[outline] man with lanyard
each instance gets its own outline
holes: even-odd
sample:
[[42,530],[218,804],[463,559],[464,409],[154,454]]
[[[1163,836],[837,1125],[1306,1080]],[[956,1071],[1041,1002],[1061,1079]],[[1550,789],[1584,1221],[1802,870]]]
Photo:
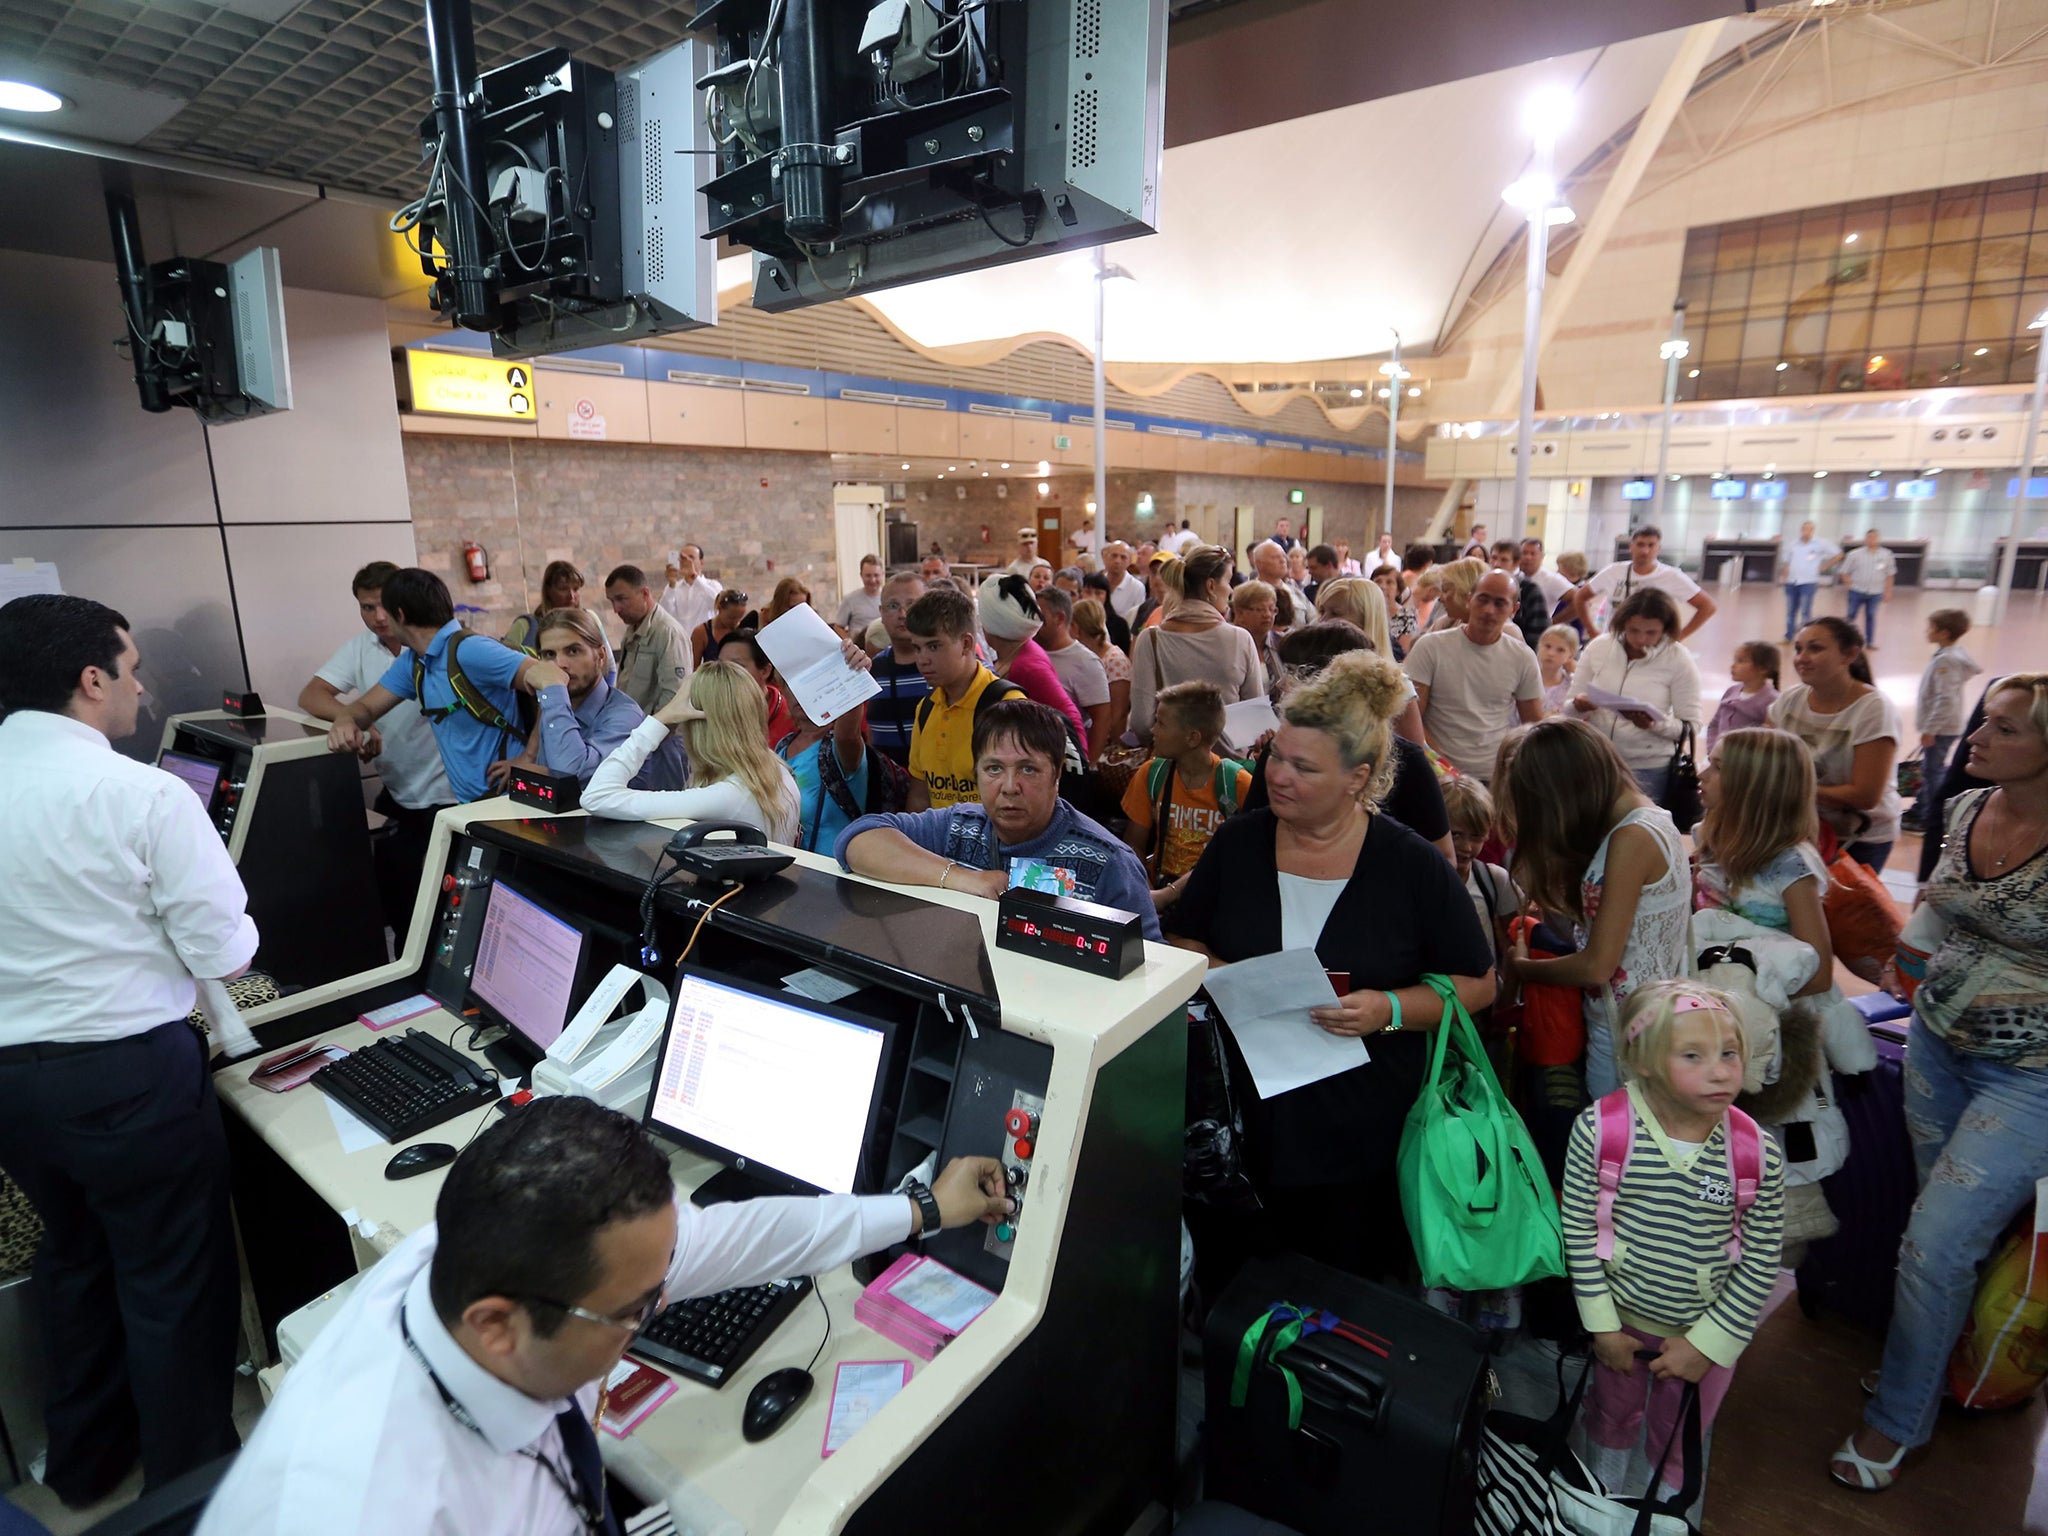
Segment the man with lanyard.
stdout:
[[1681,609],[1690,602],[1693,613],[1676,638],[1683,642],[1714,616],[1718,604],[1681,570],[1660,561],[1661,530],[1648,525],[1635,529],[1630,538],[1630,559],[1606,565],[1573,593],[1573,615],[1589,635],[1599,633],[1602,626],[1595,622],[1595,603],[1604,601],[1609,612],[1642,586],[1650,586],[1666,592]]
[[[409,926],[434,819],[440,810],[456,803],[428,722],[415,705],[395,707],[379,724],[381,748],[375,760],[382,786],[373,808],[386,818],[388,830],[374,842],[376,874],[385,923],[402,936]],[[337,650],[303,687],[297,702],[302,712],[330,723],[340,715],[344,694],[358,699],[378,683],[404,648],[381,604],[383,586],[400,568],[380,560],[358,570],[351,585],[363,627]],[[609,648],[604,648],[600,669],[609,662]]]
[[709,620],[715,608],[721,585],[704,572],[701,546],[684,542],[675,553],[675,561],[666,567],[666,588],[659,600],[661,605],[676,620],[686,635]]
[[412,1234],[374,1268],[282,1386],[200,1520],[199,1536],[430,1536],[617,1536],[622,1526],[607,1502],[593,1421],[603,1414],[601,1386],[638,1329],[669,1303],[796,1274],[820,1274],[893,1244],[1009,1213],[1001,1166],[993,1157],[955,1158],[932,1183],[901,1194],[756,1199],[700,1209],[677,1197],[667,1158],[631,1119],[578,1096],[549,1096],[488,1127],[454,1162],[437,1197],[434,1223]]
[[423,569],[406,568],[386,579],[381,602],[407,652],[396,657],[380,681],[354,701],[340,705],[328,738],[329,749],[373,758],[382,747],[375,723],[405,700],[416,700],[431,724],[452,791],[464,803],[490,797],[503,782],[508,763],[524,736],[518,724],[518,695],[537,692],[532,673],[541,663],[489,637],[466,633],[454,618],[452,600],[441,578]]
[[914,660],[913,640],[905,619],[910,607],[927,591],[923,578],[906,573],[891,577],[880,591],[880,617],[891,643],[874,658],[870,674],[883,691],[868,702],[866,717],[872,743],[900,764],[908,764],[916,710],[932,689]]
[[0,776],[10,803],[0,842],[0,1161],[44,1223],[35,1265],[43,1346],[48,1485],[66,1505],[85,1507],[113,1492],[139,1458],[150,1491],[236,1448],[232,1413],[239,1298],[225,1140],[202,1037],[187,1023],[200,979],[232,978],[246,969],[259,943],[242,883],[203,804],[181,780],[111,749],[137,729],[140,657],[125,617],[81,596],[27,595],[0,607]]

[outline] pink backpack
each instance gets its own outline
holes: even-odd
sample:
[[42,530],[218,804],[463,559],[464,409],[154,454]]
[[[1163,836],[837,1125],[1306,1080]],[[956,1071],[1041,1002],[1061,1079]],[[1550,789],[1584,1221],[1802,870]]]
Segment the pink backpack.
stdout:
[[[1636,1115],[1626,1087],[1604,1096],[1598,1103],[1598,1168],[1599,1190],[1596,1206],[1596,1256],[1603,1261],[1611,1260],[1615,1245],[1613,1206],[1633,1145]],[[1740,1262],[1742,1254],[1741,1230],[1746,1211],[1755,1203],[1763,1169],[1762,1134],[1756,1120],[1732,1104],[1727,1111],[1727,1146],[1730,1182],[1734,1194],[1735,1218],[1727,1248],[1731,1262]]]

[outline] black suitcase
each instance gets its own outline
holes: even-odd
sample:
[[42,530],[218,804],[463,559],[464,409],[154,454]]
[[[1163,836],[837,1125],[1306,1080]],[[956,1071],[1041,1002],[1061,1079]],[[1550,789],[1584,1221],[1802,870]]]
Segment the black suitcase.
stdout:
[[1842,1168],[1822,1181],[1823,1192],[1841,1227],[1835,1235],[1813,1242],[1795,1273],[1800,1310],[1810,1318],[1825,1309],[1878,1334],[1886,1331],[1892,1313],[1899,1248],[1917,1193],[1917,1169],[1905,1121],[1903,1076],[1907,1019],[1872,1023],[1871,1032],[1878,1056],[1877,1067],[1858,1078],[1835,1078],[1835,1091],[1850,1133],[1849,1153]]
[[[1206,1393],[1205,1499],[1222,1500],[1311,1536],[1464,1536],[1472,1529],[1482,1420],[1491,1395],[1492,1376],[1485,1339],[1477,1330],[1385,1288],[1296,1255],[1248,1262],[1212,1310],[1204,1334]],[[1266,1347],[1278,1327],[1271,1323],[1254,1352],[1242,1406],[1232,1406],[1233,1388],[1247,1331],[1277,1303],[1335,1314],[1344,1328],[1311,1332],[1277,1355]],[[1290,1396],[1282,1365],[1294,1374],[1302,1399],[1298,1424],[1289,1428]]]

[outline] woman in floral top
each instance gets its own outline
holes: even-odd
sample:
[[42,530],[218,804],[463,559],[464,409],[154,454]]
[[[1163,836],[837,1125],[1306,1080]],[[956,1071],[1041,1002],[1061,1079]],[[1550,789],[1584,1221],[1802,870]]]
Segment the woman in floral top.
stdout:
[[2013,1216],[2034,1199],[2036,1180],[2048,1175],[2048,672],[2006,677],[1986,700],[1984,724],[1969,737],[1968,771],[1993,787],[1962,794],[1949,803],[1945,846],[1923,898],[1945,925],[1917,994],[1906,1063],[1905,1103],[1922,1187],[1900,1250],[1894,1310],[1879,1380],[1861,1427],[1834,1456],[1833,1476],[1851,1487],[1872,1491],[1891,1486],[1904,1451],[1932,1438],[1953,1344],[1968,1314],[1977,1284],[1977,1267]]

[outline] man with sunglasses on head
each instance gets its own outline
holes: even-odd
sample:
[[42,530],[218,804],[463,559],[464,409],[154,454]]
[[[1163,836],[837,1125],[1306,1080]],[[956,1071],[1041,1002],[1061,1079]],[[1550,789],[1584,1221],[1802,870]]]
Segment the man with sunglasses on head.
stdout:
[[577,1096],[542,1098],[481,1134],[448,1169],[431,1225],[411,1235],[375,1267],[289,1375],[202,1517],[198,1536],[421,1536],[458,1529],[466,1536],[619,1536],[620,1520],[607,1504],[593,1421],[601,1407],[600,1386],[637,1331],[669,1302],[836,1268],[860,1256],[925,1234],[928,1220],[947,1228],[994,1221],[1012,1208],[996,1158],[955,1158],[929,1188],[906,1194],[772,1198],[697,1208],[678,1196],[666,1156],[631,1119]]

